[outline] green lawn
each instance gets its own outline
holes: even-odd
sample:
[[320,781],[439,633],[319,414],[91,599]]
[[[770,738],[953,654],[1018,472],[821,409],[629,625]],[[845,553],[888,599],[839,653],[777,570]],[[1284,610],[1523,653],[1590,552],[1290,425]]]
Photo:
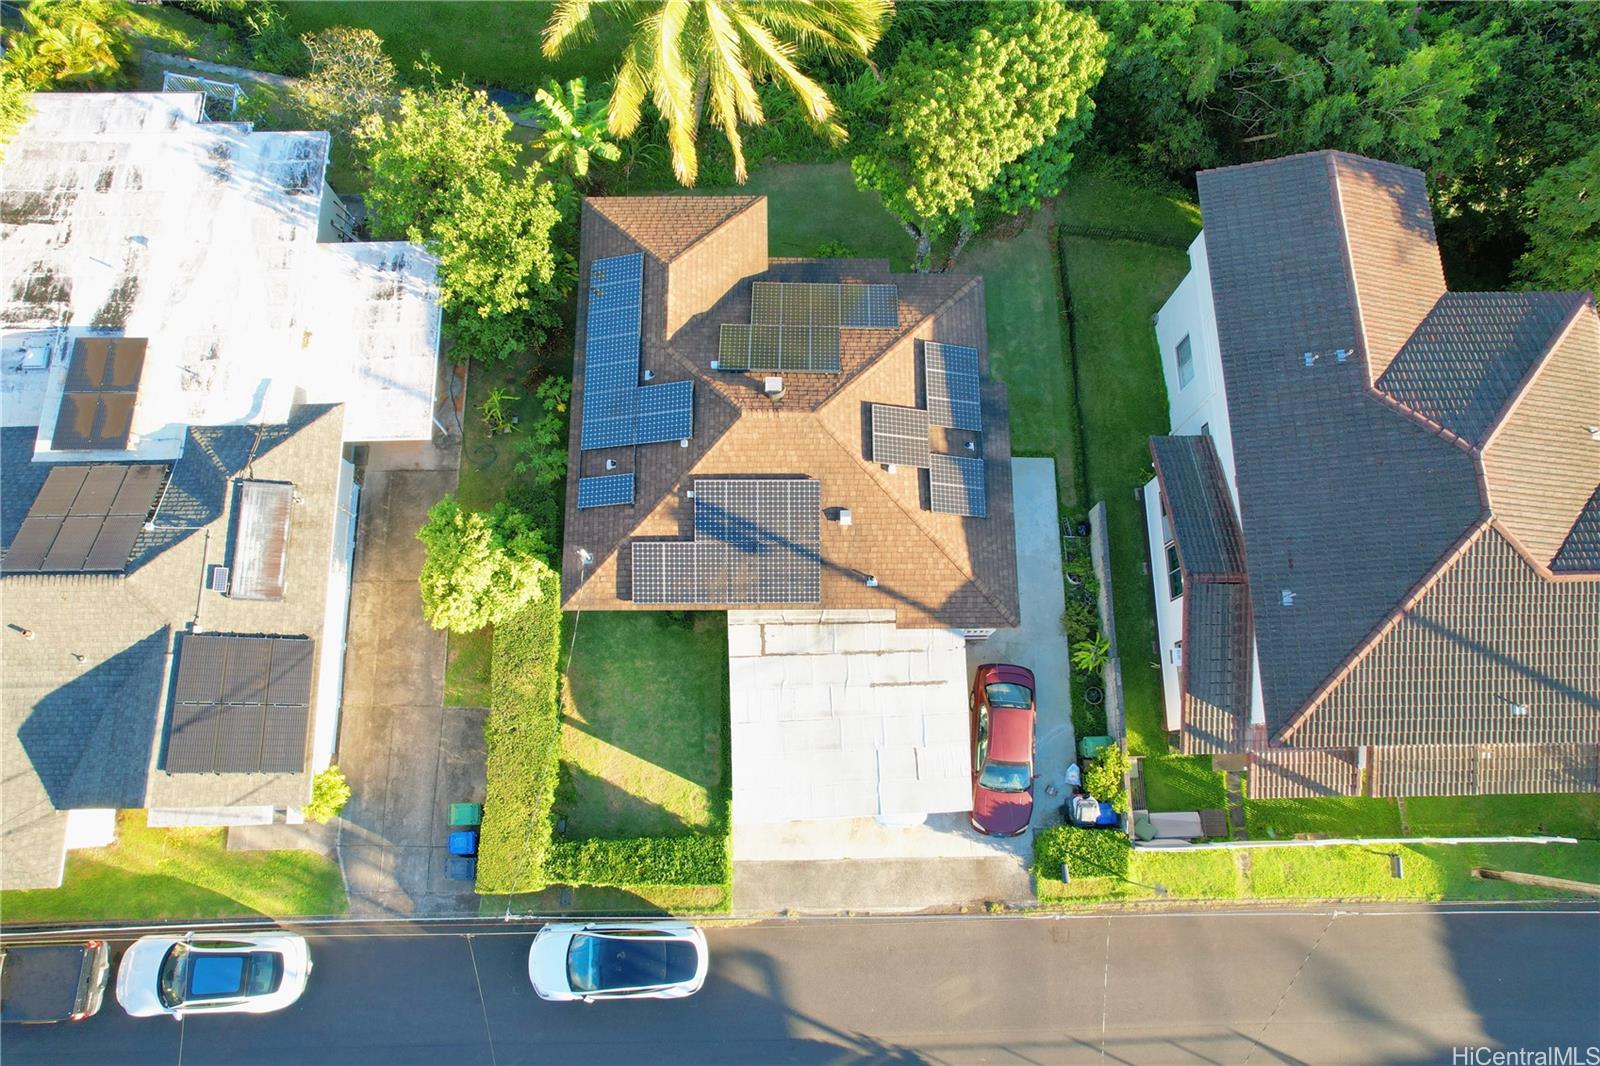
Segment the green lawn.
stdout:
[[1422,836],[1516,835],[1552,835],[1594,839],[1600,838],[1600,794],[1526,795],[1406,799],[1405,806],[1409,835]]
[[[1141,848],[1130,854],[1127,879],[1075,877],[1070,885],[1051,877],[1035,876],[1039,900],[1046,905],[1166,898],[1176,900],[1465,900],[1555,898],[1563,893],[1471,877],[1473,867],[1483,866],[1600,883],[1600,843],[1588,842],[1577,845],[1407,845],[1393,849],[1346,846],[1250,850],[1247,862],[1241,852],[1219,849],[1185,853]],[[1391,874],[1390,850],[1402,855],[1404,877],[1397,880]]]
[[1246,830],[1252,839],[1289,839],[1300,833],[1315,833],[1331,837],[1396,837],[1402,835],[1398,808],[1392,799],[1358,797],[1328,797],[1303,799],[1245,800]]
[[[1062,242],[1074,307],[1080,404],[1085,436],[1087,501],[1105,501],[1112,566],[1112,585],[1130,751],[1136,754],[1157,755],[1166,753],[1159,671],[1152,667],[1156,637],[1150,579],[1143,568],[1146,555],[1144,513],[1133,493],[1153,476],[1147,437],[1169,431],[1168,409],[1151,319],[1189,269],[1186,254],[1172,247],[1128,241],[1066,237]],[[1134,203],[1153,194],[1129,187],[1114,201],[1097,182],[1086,200]],[[1110,214],[1101,223],[1119,224]],[[1135,219],[1155,209],[1133,212]]]
[[521,0],[517,3],[448,1],[444,2],[395,2],[391,0],[312,2],[298,1],[282,5],[290,25],[297,34],[343,25],[370,28],[382,38],[402,77],[412,78],[414,65],[426,51],[446,76],[460,76],[467,81],[528,90],[552,78],[586,77],[596,83],[609,80],[614,72],[622,35],[612,20],[599,19],[604,28],[590,40],[573,42],[557,61],[547,60],[540,51],[541,32],[553,5],[547,0]]
[[1200,210],[1185,191],[1134,186],[1094,172],[1092,162],[1076,171],[1058,205],[1060,220],[1064,226],[1087,226],[1139,231],[1161,240],[1189,242],[1198,234],[1200,227]]
[[199,919],[254,916],[342,915],[347,905],[340,871],[333,861],[306,851],[227,852],[225,829],[148,829],[143,811],[123,811],[118,817],[118,840],[111,847],[70,852],[63,886],[56,889],[0,892],[0,917],[6,924],[122,920]]
[[591,612],[564,615],[563,650],[573,647],[562,682],[562,780],[555,810],[568,819],[568,838],[668,835],[725,824],[727,815],[726,728],[727,723],[726,618],[722,613]]
[[1227,808],[1224,775],[1213,770],[1210,756],[1171,756],[1145,759],[1142,764],[1147,808],[1152,811],[1189,811],[1208,808]]

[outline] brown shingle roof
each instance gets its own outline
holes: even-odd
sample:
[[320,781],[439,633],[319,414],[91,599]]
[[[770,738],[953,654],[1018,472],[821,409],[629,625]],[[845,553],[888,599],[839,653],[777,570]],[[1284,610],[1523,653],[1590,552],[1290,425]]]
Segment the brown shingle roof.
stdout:
[[[983,385],[984,432],[977,442],[986,461],[989,518],[969,518],[926,511],[919,471],[903,469],[892,476],[868,459],[864,413],[869,402],[921,403],[920,340],[954,341],[979,348],[981,371],[988,373],[982,280],[958,275],[890,275],[883,261],[770,261],[766,254],[766,199],[683,196],[585,201],[580,279],[594,259],[644,251],[641,369],[656,371],[656,382],[694,378],[694,433],[685,449],[670,444],[584,452],[579,449],[579,418],[573,418],[565,541],[571,551],[586,549],[596,561],[586,570],[570,560],[563,568],[563,602],[569,609],[631,609],[630,552],[621,550],[635,537],[691,537],[693,519],[686,494],[696,476],[800,474],[821,480],[823,510],[851,509],[852,525],[822,522],[822,606],[894,608],[901,625],[1006,626],[1018,624],[1008,418],[1004,386],[991,382]],[[757,280],[890,281],[900,287],[899,330],[842,330],[841,374],[785,374],[785,394],[775,401],[762,393],[761,375],[711,370],[722,322],[749,322],[750,282]],[[634,472],[634,505],[576,510],[576,483],[579,476]],[[585,285],[580,286],[573,410],[582,411]],[[935,450],[956,451],[970,435],[935,439]],[[704,199],[740,201],[721,207],[701,207]],[[876,589],[865,586],[868,573],[879,580]],[[648,240],[634,240],[636,226]]]
[[1195,581],[1186,584],[1184,602],[1182,746],[1185,754],[1209,754],[1241,750],[1250,708],[1250,624],[1248,587],[1242,584]]

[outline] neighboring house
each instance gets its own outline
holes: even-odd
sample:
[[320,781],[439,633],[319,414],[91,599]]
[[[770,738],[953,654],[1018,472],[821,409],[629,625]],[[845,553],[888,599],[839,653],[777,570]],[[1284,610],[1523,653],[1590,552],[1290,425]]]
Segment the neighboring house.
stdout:
[[964,642],[1019,623],[1006,393],[988,374],[982,278],[951,274],[893,275],[886,261],[769,258],[765,197],[662,196],[588,199],[583,205],[578,330],[562,595],[566,610],[728,610],[730,619],[735,821],[874,815],[912,816],[969,805]]
[[1156,318],[1174,436],[1152,438],[1155,476],[1145,491],[1168,729],[1178,731],[1186,753],[1248,753],[1254,797],[1469,795],[1600,790],[1600,324],[1592,293],[1453,293],[1446,290],[1423,174],[1411,169],[1333,151],[1200,173],[1204,230],[1190,248],[1191,271]]
[[296,816],[335,748],[357,493],[352,449],[357,442],[431,439],[440,326],[435,261],[414,245],[330,243],[337,201],[325,183],[328,134],[253,132],[249,124],[205,122],[200,93],[36,94],[31,118],[0,162],[0,249],[5,273],[0,318],[0,697],[4,710],[3,787],[0,791],[0,887],[35,888],[60,884],[66,848],[111,842],[117,808],[148,808],[151,824],[242,824]]

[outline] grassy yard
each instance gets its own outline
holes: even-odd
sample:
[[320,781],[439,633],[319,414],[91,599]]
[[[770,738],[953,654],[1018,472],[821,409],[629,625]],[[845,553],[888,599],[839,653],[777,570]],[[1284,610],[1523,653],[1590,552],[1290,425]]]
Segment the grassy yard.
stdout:
[[1348,846],[1250,850],[1248,863],[1239,852],[1220,849],[1186,853],[1141,849],[1130,855],[1126,879],[1075,876],[1069,885],[1051,877],[1036,877],[1039,900],[1044,904],[1094,903],[1163,898],[1175,900],[1402,900],[1421,901],[1555,898],[1561,893],[1471,877],[1473,867],[1485,866],[1590,882],[1600,881],[1600,842],[1572,845],[1411,845],[1394,848],[1402,857],[1404,877],[1393,878],[1389,850]]
[[118,920],[203,919],[248,916],[342,915],[347,906],[341,875],[335,862],[306,851],[227,852],[225,829],[149,829],[143,811],[124,811],[118,817],[118,840],[111,847],[70,852],[64,882],[59,889],[0,892],[0,917],[6,924]]
[[1592,794],[1413,798],[1405,800],[1406,824],[1412,836],[1506,835],[1555,835],[1600,840],[1600,795]]
[[727,743],[726,616],[719,613],[591,612],[564,616],[563,651],[573,646],[562,685],[562,780],[555,809],[568,820],[568,837],[606,837],[666,835],[710,828],[727,822]]
[[[1061,242],[1074,310],[1079,403],[1086,441],[1086,502],[1105,501],[1112,563],[1112,583],[1130,749],[1137,754],[1158,755],[1166,752],[1158,672],[1152,668],[1155,629],[1150,579],[1145,572],[1144,515],[1134,491],[1152,476],[1147,437],[1169,430],[1167,403],[1151,319],[1189,269],[1185,253],[1169,244],[1065,236]],[[1070,187],[1059,208],[1063,227],[1092,226],[1139,230],[1169,242],[1192,236],[1199,228],[1198,209],[1177,196],[1125,185],[1087,174]]]
[[1147,758],[1142,762],[1147,809],[1154,811],[1189,811],[1208,808],[1226,808],[1226,796],[1223,773],[1212,770],[1211,756],[1173,756],[1161,758]]
[[1402,835],[1399,809],[1393,800],[1362,797],[1328,797],[1304,799],[1246,800],[1245,807],[1247,833],[1253,839],[1288,839],[1300,833],[1315,833],[1333,837],[1394,837]]
[[282,5],[290,25],[296,33],[313,32],[333,26],[344,25],[370,28],[382,38],[402,77],[412,78],[414,67],[426,51],[446,76],[459,76],[471,82],[528,90],[552,78],[584,76],[595,82],[611,80],[622,37],[611,20],[600,19],[603,29],[589,40],[573,42],[559,60],[547,60],[540,51],[541,33],[553,5],[549,0],[523,0],[517,3],[489,2],[395,2],[389,0],[314,2],[299,1]]

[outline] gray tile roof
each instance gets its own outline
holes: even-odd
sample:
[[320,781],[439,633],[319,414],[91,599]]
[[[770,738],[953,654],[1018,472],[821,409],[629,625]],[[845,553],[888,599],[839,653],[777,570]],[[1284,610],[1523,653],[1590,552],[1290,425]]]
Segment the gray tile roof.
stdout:
[[1600,572],[1600,485],[1591,495],[1551,564],[1551,569],[1558,573]]
[[[342,446],[342,407],[304,406],[282,427],[250,427],[193,428],[164,499],[127,575],[16,574],[0,578],[0,711],[3,715],[0,791],[0,883],[7,887],[48,887],[60,877],[59,853],[49,861],[24,853],[56,836],[51,811],[83,807],[297,805],[309,795],[309,775],[170,775],[154,769],[166,716],[162,697],[172,635],[196,621],[210,632],[275,633],[320,637]],[[201,590],[208,565],[227,561],[231,479],[249,473],[258,478],[293,481],[297,496],[284,601],[235,601]],[[0,525],[8,543],[32,498],[16,487],[43,482],[31,460],[31,431],[0,435],[0,476],[5,479]]]
[[1492,526],[1487,526],[1441,573],[1291,730],[1290,739],[1298,746],[1319,747],[1359,744],[1412,745],[1478,743],[1600,743],[1600,581],[1548,581]]
[[1369,774],[1371,795],[1382,797],[1503,795],[1584,792],[1600,791],[1600,746],[1591,744],[1508,745],[1440,745],[1374,748]]
[[1377,381],[1376,386],[1423,416],[1473,444],[1482,444],[1527,376],[1552,345],[1564,325],[1583,304],[1585,297],[1579,293],[1445,292]]
[[1190,575],[1242,575],[1245,569],[1243,545],[1232,503],[1212,440],[1206,435],[1151,438],[1150,445],[1184,572]]
[[1184,603],[1182,744],[1185,754],[1209,754],[1241,750],[1250,707],[1249,590],[1244,584],[1194,581],[1185,586]]
[[[1348,157],[1318,153],[1202,173],[1199,179],[1241,508],[1268,731],[1281,730],[1454,545],[1483,518],[1473,457],[1370,392],[1366,350],[1348,263],[1335,171]],[[1394,227],[1432,239],[1416,219],[1417,204],[1427,205],[1422,175],[1385,166],[1377,191],[1364,181],[1359,199],[1370,230],[1373,197],[1389,192]],[[1403,321],[1406,315],[1393,310],[1385,321]]]
[[1276,747],[1256,751],[1251,754],[1248,787],[1250,799],[1290,799],[1332,796],[1355,796],[1361,793],[1361,774],[1354,749],[1300,749]]

